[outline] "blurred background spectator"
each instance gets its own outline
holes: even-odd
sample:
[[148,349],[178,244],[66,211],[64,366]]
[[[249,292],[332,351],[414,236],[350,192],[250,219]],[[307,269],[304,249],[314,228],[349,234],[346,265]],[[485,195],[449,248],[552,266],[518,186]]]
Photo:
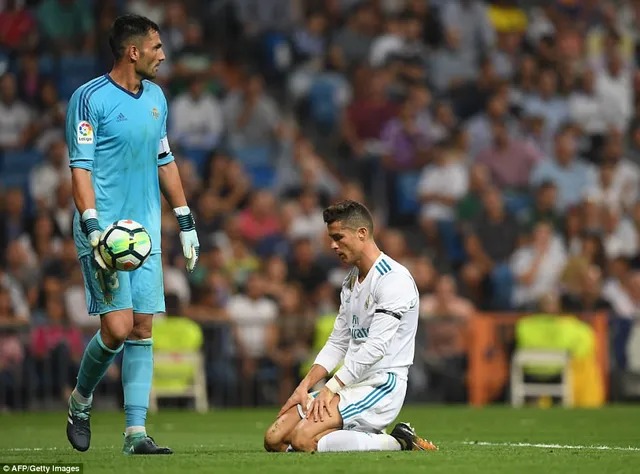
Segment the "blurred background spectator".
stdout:
[[[70,378],[83,345],[99,324],[88,315],[71,233],[73,211],[64,128],[66,102],[78,85],[108,71],[112,63],[105,36],[114,17],[127,11],[147,15],[160,25],[166,58],[157,80],[169,100],[169,136],[197,222],[203,249],[200,265],[192,275],[185,272],[174,220],[165,202],[162,245],[166,292],[176,313],[199,322],[205,335],[204,351],[210,400],[219,405],[280,403],[300,378],[335,316],[340,288],[346,271],[330,250],[321,213],[323,206],[345,197],[364,201],[374,213],[381,249],[410,268],[422,295],[420,341],[409,394],[413,400],[464,401],[469,341],[467,326],[479,311],[537,311],[541,298],[553,290],[559,292],[563,312],[603,310],[609,315],[613,377],[640,371],[640,358],[632,343],[640,304],[640,94],[638,1],[622,0],[580,3],[555,0],[268,0],[105,0],[0,0],[0,408],[59,402],[73,382]],[[104,388],[117,398],[117,363]]]

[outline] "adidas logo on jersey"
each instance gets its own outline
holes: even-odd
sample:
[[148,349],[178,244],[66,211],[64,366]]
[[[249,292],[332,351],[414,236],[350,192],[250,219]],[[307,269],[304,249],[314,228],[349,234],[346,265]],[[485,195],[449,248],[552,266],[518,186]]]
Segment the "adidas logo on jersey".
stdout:
[[117,117],[117,122],[120,122],[127,121],[127,119],[121,112]]

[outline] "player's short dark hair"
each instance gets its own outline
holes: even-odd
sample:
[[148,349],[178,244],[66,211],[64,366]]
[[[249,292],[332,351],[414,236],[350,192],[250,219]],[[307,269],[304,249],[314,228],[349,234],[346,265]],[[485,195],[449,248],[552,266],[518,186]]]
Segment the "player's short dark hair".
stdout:
[[323,219],[326,224],[331,224],[337,221],[341,222],[344,226],[353,230],[363,227],[365,227],[372,236],[374,228],[372,215],[365,205],[352,200],[344,200],[327,207],[323,212]]
[[159,32],[160,30],[158,25],[150,19],[140,15],[131,14],[128,14],[117,17],[110,30],[109,37],[109,44],[112,52],[116,60],[120,59],[124,56],[127,42],[136,37],[142,37],[151,32]]

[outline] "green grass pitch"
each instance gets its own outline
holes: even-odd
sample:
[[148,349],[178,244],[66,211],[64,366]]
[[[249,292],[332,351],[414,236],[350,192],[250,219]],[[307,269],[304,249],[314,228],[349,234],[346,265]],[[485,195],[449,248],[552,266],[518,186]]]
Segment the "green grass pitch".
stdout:
[[183,411],[163,411],[148,418],[148,432],[160,443],[176,450],[173,456],[127,457],[120,454],[124,417],[122,413],[96,412],[92,418],[92,448],[86,453],[75,452],[68,446],[65,434],[66,412],[0,415],[0,463],[83,463],[85,474],[102,473],[219,473],[270,472],[279,474],[332,473],[383,473],[406,474],[418,473],[567,474],[640,473],[640,407],[617,406],[594,410],[578,410],[494,407],[477,409],[466,407],[412,406],[406,408],[398,419],[411,422],[419,432],[439,446],[438,452],[350,453],[323,454],[288,453],[276,454],[263,452],[262,437],[277,410],[236,410],[214,411],[204,415]]

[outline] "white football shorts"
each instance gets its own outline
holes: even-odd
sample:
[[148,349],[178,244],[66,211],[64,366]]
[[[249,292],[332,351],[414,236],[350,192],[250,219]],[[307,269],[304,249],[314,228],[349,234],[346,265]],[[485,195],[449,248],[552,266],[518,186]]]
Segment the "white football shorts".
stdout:
[[[407,386],[406,380],[400,379],[395,373],[383,372],[374,375],[357,384],[343,388],[336,393],[340,396],[338,408],[343,421],[343,429],[372,433],[380,433],[396,419],[404,403]],[[309,393],[308,408],[318,392]],[[302,407],[298,405],[298,412],[301,418],[305,418]]]

